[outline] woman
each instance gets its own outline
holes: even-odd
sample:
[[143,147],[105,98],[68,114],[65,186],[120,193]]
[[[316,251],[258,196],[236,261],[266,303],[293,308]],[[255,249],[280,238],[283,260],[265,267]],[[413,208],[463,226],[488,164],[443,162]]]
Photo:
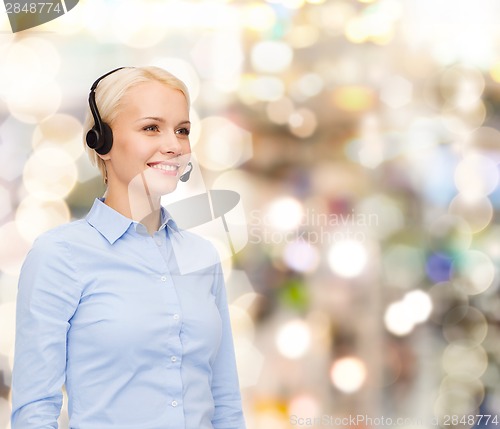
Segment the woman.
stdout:
[[159,202],[161,196],[174,190],[179,179],[186,180],[190,150],[189,96],[184,83],[165,71],[155,67],[117,69],[99,78],[92,87],[89,99],[90,113],[85,125],[87,149],[91,158],[99,167],[107,186],[105,198],[97,199],[86,218],[54,229],[38,237],[24,263],[19,282],[13,392],[12,429],[56,428],[62,402],[61,386],[66,385],[71,428],[77,429],[230,429],[245,428],[242,410],[223,276],[215,249],[204,239],[179,229]]

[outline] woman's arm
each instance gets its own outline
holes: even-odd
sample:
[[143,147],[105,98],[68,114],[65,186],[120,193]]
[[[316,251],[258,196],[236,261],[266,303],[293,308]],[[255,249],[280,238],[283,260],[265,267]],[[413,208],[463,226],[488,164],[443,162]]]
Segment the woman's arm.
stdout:
[[222,321],[222,336],[220,345],[217,356],[213,365],[212,391],[215,405],[215,411],[212,423],[215,429],[245,429],[245,423],[242,409],[237,370],[227,300],[222,270],[219,263],[217,264],[215,278],[216,302]]
[[62,403],[62,395],[61,388],[65,381],[66,355],[66,341],[69,322],[77,307],[80,297],[80,290],[77,277],[72,265],[73,261],[66,243],[55,239],[53,233],[48,233],[35,242],[24,263],[20,276],[17,300],[15,353],[12,388],[12,429],[56,429]]

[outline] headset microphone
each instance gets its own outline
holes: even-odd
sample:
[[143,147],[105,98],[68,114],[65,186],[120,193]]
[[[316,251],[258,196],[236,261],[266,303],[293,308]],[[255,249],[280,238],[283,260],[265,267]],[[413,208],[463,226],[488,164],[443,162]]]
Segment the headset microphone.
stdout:
[[183,182],[187,182],[189,180],[191,172],[192,172],[193,166],[191,162],[188,162],[187,166],[189,167],[189,170],[181,175],[179,179],[179,180]]

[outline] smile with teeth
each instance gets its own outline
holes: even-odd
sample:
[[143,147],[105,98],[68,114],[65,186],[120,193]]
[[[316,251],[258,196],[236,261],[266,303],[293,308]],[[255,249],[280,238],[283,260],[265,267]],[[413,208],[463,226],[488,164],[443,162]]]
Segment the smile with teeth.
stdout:
[[158,163],[156,164],[147,164],[152,168],[157,169],[165,171],[172,171],[170,172],[176,171],[179,169],[179,165],[165,164]]

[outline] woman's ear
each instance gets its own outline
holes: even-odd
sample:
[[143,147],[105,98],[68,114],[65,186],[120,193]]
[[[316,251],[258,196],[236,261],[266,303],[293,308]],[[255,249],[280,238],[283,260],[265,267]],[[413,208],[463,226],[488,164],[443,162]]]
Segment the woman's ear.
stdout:
[[110,152],[109,152],[105,154],[98,154],[97,152],[97,156],[103,160],[103,161],[107,161],[111,159]]

